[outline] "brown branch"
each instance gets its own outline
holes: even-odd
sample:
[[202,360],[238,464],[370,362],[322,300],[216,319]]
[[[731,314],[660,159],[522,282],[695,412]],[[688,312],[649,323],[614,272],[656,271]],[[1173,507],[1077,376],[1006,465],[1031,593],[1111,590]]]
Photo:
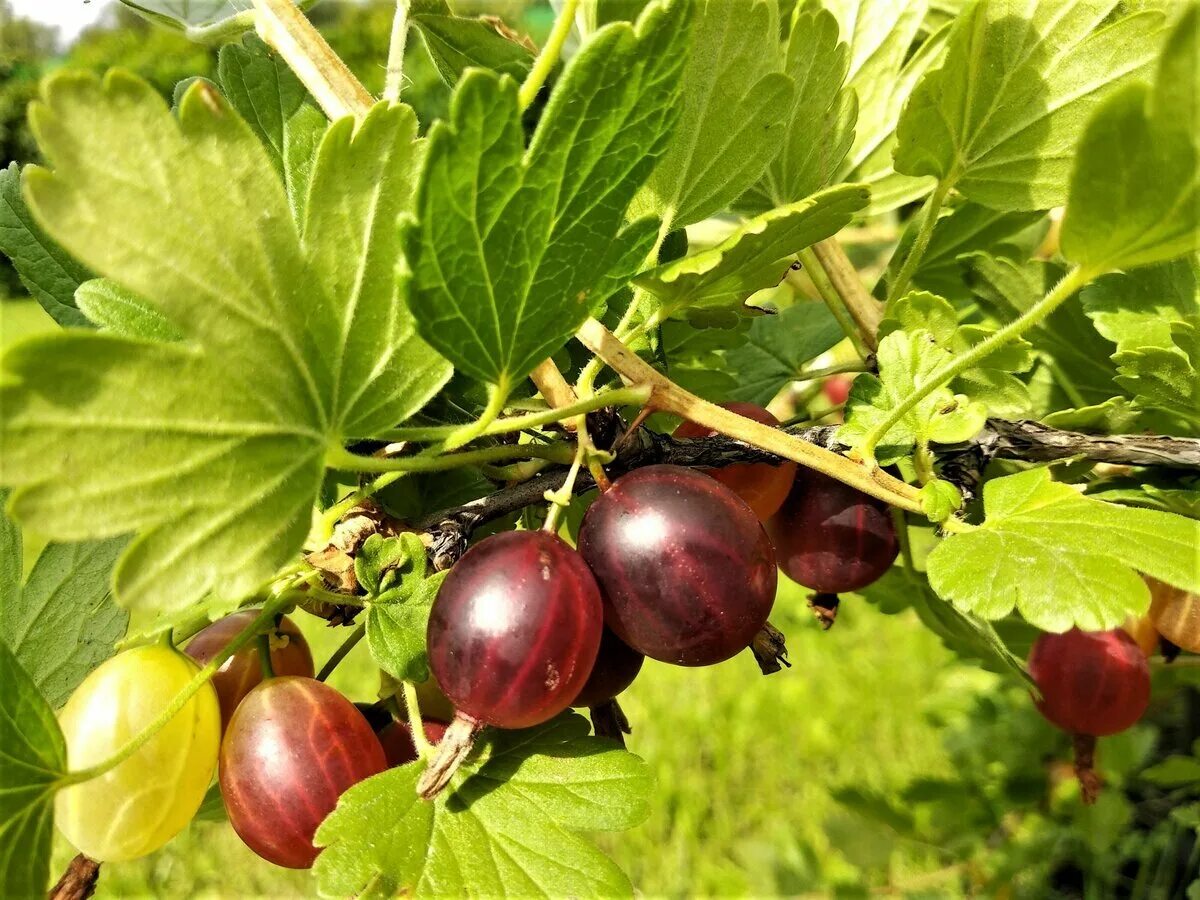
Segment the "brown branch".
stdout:
[[48,894],[48,900],[86,900],[94,893],[99,875],[100,863],[82,854],[73,858],[63,875]]
[[1049,461],[1079,457],[1092,461],[1121,465],[1160,467],[1178,469],[1200,469],[1200,439],[1155,435],[1089,435],[1056,429],[1031,420],[1010,421],[990,418],[984,432],[973,442],[992,451],[995,457],[1031,461]]

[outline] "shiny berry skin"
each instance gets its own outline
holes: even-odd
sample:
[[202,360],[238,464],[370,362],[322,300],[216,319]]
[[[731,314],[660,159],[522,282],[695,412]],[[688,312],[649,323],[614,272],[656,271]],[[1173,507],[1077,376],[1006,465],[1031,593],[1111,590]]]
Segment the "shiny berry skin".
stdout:
[[1051,723],[1071,733],[1100,737],[1121,732],[1136,723],[1146,711],[1150,694],[1150,673],[1145,656],[1134,640],[1125,631],[1085,632],[1074,629],[1062,634],[1042,634],[1034,644],[1028,662],[1028,670],[1043,696],[1037,708]]
[[597,659],[587,681],[571,705],[575,707],[594,707],[614,699],[631,685],[641,670],[645,657],[622,641],[610,628],[604,627]]
[[459,713],[483,723],[506,728],[525,728],[544,722],[566,709],[584,684],[594,664],[602,630],[603,608],[596,582],[580,555],[557,536],[541,531],[513,531],[490,536],[467,551],[443,582],[431,611],[427,639],[430,666],[437,683]]
[[268,679],[250,692],[236,710],[220,748],[220,785],[230,822],[241,839],[258,855],[277,865],[293,868],[309,868],[318,854],[311,840],[322,820],[335,808],[339,796],[353,785],[388,768],[382,745],[363,716],[350,701],[328,686],[311,678],[285,676]]
[[[162,847],[188,824],[202,803],[216,765],[220,736],[220,715],[216,692],[206,683],[169,722],[129,758],[101,776],[60,791],[55,798],[55,822],[70,842],[81,852],[95,860],[115,863],[144,856]],[[185,655],[162,645],[149,645],[123,652],[100,665],[78,686],[59,715],[68,754],[71,769],[84,769],[106,760],[155,720],[195,675],[199,667]]]
[[1200,653],[1200,596],[1151,578],[1145,578],[1150,589],[1152,600],[1149,617],[1158,633],[1180,648],[1195,653]]
[[797,474],[791,493],[777,514],[768,522],[767,529],[775,546],[780,568],[794,581],[819,593],[839,593],[861,589],[879,579],[895,561],[899,547],[893,523],[886,504],[848,486],[837,480],[808,468],[802,468]]
[[617,480],[588,510],[580,527],[579,550],[596,576],[604,596],[606,624],[633,649],[658,660],[688,666],[710,665],[727,659],[746,648],[767,619],[774,599],[777,579],[773,549],[755,514],[739,497],[722,484],[698,472],[677,466],[655,465],[635,470]]
[[[402,721],[392,721],[379,732],[379,739],[384,751],[389,767],[401,766],[416,760],[418,756],[410,724]],[[448,723],[428,719],[423,721],[425,736],[431,744],[436,745],[440,742],[448,726]]]
[[[797,465],[793,462],[785,462],[778,465],[767,463],[754,463],[736,464],[709,470],[705,473],[729,488],[751,507],[760,520],[765,522],[777,511],[787,497],[796,473]],[[735,401],[721,404],[723,408],[751,420],[774,427],[780,426],[779,420],[767,410],[755,404]],[[685,438],[709,437],[719,432],[685,421],[674,432],[674,437]]]
[[828,377],[822,385],[822,390],[827,400],[836,407],[842,405],[847,402],[853,383],[853,378],[842,375]]
[[[237,652],[222,665],[212,679],[221,705],[222,729],[227,728],[235,708],[250,691],[263,680],[257,640]],[[298,627],[285,616],[277,629],[269,633],[272,643],[271,660],[275,675],[314,676],[314,666],[311,652]],[[252,623],[259,614],[259,610],[244,610],[221,619],[194,635],[184,651],[201,665],[206,664]]]

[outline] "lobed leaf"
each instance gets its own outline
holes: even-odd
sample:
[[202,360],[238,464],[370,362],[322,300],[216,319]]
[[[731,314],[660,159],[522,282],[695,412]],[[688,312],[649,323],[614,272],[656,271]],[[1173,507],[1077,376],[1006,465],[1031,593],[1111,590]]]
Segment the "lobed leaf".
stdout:
[[448,366],[414,336],[393,274],[400,254],[393,217],[411,194],[413,116],[405,107],[376,107],[350,140],[348,122],[329,130],[313,179],[306,236],[346,241],[337,266],[304,252],[280,179],[254,133],[205,82],[191,85],[174,117],[149,85],[127,74],[113,71],[102,83],[89,75],[55,74],[30,114],[39,142],[54,170],[31,169],[26,176],[26,192],[39,221],[73,254],[165,318],[184,339],[164,344],[107,333],[63,333],[18,343],[2,359],[8,380],[0,390],[5,483],[17,486],[9,505],[20,519],[61,540],[85,540],[139,532],[122,556],[115,572],[116,596],[127,609],[180,610],[211,593],[215,603],[255,592],[301,546],[322,479],[326,450],[352,433],[394,425],[419,409],[447,378]]
[[146,302],[134,296],[109,279],[93,278],[80,285],[75,293],[75,300],[80,310],[98,327],[124,337],[137,338],[160,342],[170,342],[182,340],[183,334]]
[[0,754],[0,895],[13,898],[43,896],[48,881],[53,832],[53,784],[67,769],[65,742],[53,712],[5,642],[0,641]]
[[588,725],[579,715],[567,713],[539,727],[521,731],[487,730],[445,792],[429,802],[418,799],[414,788],[424,765],[419,762],[385,772],[349,789],[317,832],[316,843],[325,848],[314,865],[320,894],[331,898],[357,895],[368,887],[389,895],[401,892],[416,897],[453,895],[491,897],[629,896],[633,892],[627,878],[614,863],[576,832],[626,829],[646,818],[651,777],[642,761],[605,740],[587,737]]
[[679,119],[662,157],[653,170],[635,206],[639,214],[661,217],[664,230],[678,229],[697,222],[727,207],[757,181],[779,150],[785,133],[785,121],[794,99],[792,80],[781,71],[782,63],[778,49],[779,22],[776,3],[766,0],[694,0],[695,16],[686,35],[686,45],[674,51],[686,55],[687,63],[682,75]]
[[849,223],[854,214],[867,205],[869,194],[862,185],[838,185],[801,201],[760,214],[742,224],[729,238],[712,248],[668,263],[637,276],[633,282],[656,296],[660,306],[657,316],[660,320],[685,310],[716,310],[739,311],[752,293],[779,284],[799,251],[838,232]]
[[515,81],[480,70],[469,71],[456,87],[449,120],[433,127],[416,203],[418,220],[407,236],[407,254],[414,274],[411,302],[421,333],[465,374],[508,391],[539,362],[560,348],[581,323],[638,269],[654,244],[656,224],[645,220],[626,225],[625,217],[630,201],[663,150],[675,121],[688,7],[680,2],[650,7],[634,28],[620,22],[599,30],[563,73],[526,152]]
[[485,20],[430,13],[419,13],[411,17],[411,23],[420,35],[434,65],[445,84],[453,88],[468,68],[474,67],[488,69],[522,81],[532,65],[533,55],[529,48],[502,35],[495,26]]
[[1155,57],[1166,18],[1157,10],[1112,19],[1120,0],[1060,0],[1050,3],[1032,3],[1027,0],[980,0],[954,22],[943,65],[924,76],[906,106],[897,130],[896,170],[908,175],[932,175],[980,204],[1002,211],[1037,210],[1063,205],[1076,145],[1092,113],[1110,96],[1148,74]]
[[1106,101],[1092,118],[1078,146],[1062,228],[1061,245],[1063,256],[1094,274],[1164,262],[1200,249],[1200,131],[1195,127],[1200,110],[1196,73],[1200,60],[1200,8],[1192,3],[1172,30],[1158,66],[1153,90],[1143,84],[1130,84]]
[[845,335],[825,304],[818,302],[798,302],[774,316],[756,318],[751,324],[745,342],[725,353],[726,365],[737,374],[737,385],[723,398],[751,402],[764,407],[790,382],[803,379],[803,366],[844,340]]
[[1149,605],[1149,592],[1138,571],[1191,592],[1200,590],[1200,568],[1196,564],[1196,549],[1200,544],[1200,521],[1154,510],[1113,505],[1083,495],[1070,486],[1052,481],[1049,469],[1039,468],[987,482],[984,488],[985,522],[977,529],[950,535],[933,550],[927,561],[930,583],[937,594],[965,611],[990,620],[1008,615],[1015,608],[1034,626],[1049,631],[1112,629],[1120,626],[1128,615],[1141,615]]

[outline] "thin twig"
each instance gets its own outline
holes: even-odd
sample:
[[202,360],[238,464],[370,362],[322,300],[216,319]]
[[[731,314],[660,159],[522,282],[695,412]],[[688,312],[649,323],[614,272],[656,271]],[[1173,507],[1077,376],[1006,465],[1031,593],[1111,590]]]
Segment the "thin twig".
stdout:
[[403,65],[409,24],[408,19],[410,0],[397,0],[390,37],[385,84],[382,100],[394,103],[399,101],[403,84]]
[[878,329],[883,316],[883,305],[866,290],[855,267],[835,238],[829,238],[813,245],[811,249],[824,272],[842,300],[850,316],[853,320],[866,346],[873,351],[878,347]]

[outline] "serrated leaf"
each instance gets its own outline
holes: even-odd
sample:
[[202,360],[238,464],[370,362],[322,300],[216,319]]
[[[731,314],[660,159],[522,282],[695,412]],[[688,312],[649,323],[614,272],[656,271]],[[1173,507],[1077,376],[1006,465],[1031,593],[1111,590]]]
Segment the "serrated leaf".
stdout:
[[724,399],[739,400],[765,406],[789,383],[800,378],[804,365],[825,352],[845,338],[844,332],[823,302],[797,302],[774,316],[753,319],[744,343],[728,351],[725,356],[727,368],[736,374],[737,384]]
[[1063,256],[1094,274],[1163,262],[1200,249],[1200,131],[1195,127],[1200,106],[1196,74],[1200,59],[1200,8],[1192,3],[1174,28],[1161,57],[1153,90],[1143,84],[1128,85],[1101,106],[1089,123],[1077,149],[1060,241]]
[[223,92],[230,104],[252,128],[266,147],[270,158],[285,187],[294,218],[299,222],[303,219],[307,189],[318,146],[327,124],[325,116],[311,99],[307,91],[283,59],[272,54],[265,43],[255,35],[249,34],[239,43],[227,43],[221,48],[218,60],[218,78]]
[[[871,430],[951,358],[951,354],[940,346],[928,330],[921,329],[913,332],[895,331],[882,338],[877,351],[879,377],[866,373],[855,378],[847,403],[845,423],[838,431],[838,440],[851,447],[857,447]],[[987,411],[983,404],[954,393],[949,386],[941,386],[926,397],[883,436],[876,452],[876,459],[883,465],[895,462],[909,454],[915,445],[931,443],[959,443],[970,439],[981,429],[987,418]]]
[[[963,278],[963,257],[975,253],[1010,256],[1018,255],[1015,248],[1005,245],[1016,236],[1045,217],[1043,212],[1001,212],[967,201],[939,218],[935,225],[928,245],[911,282],[913,287],[924,289],[953,300],[970,298],[971,293]],[[885,282],[890,284],[906,258],[921,217],[917,216],[911,222],[890,260]]]
[[943,57],[948,28],[937,31],[913,50],[928,8],[928,0],[823,0],[823,4],[838,18],[842,37],[852,49],[845,90],[854,92],[859,105],[855,138],[843,165],[841,180],[868,183],[872,193],[871,214],[884,213],[924,195],[935,184],[931,178],[898,174],[893,166],[897,124],[907,99],[923,75]]
[[939,637],[947,648],[967,659],[978,659],[988,670],[1012,676],[1027,687],[1034,687],[1021,659],[1012,652],[990,622],[985,621],[970,613],[964,613],[934,594],[924,574],[894,566],[875,582],[858,593],[889,615],[911,607],[925,626]]
[[418,534],[408,532],[388,538],[375,534],[365,541],[355,558],[356,578],[367,594],[366,634],[371,654],[380,668],[398,680],[422,682],[429,678],[426,650],[426,630],[431,607],[446,573],[426,574],[427,564],[424,546]]
[[930,583],[937,594],[962,609],[989,620],[1001,618],[1016,608],[1028,622],[1046,631],[1064,631],[1072,627],[1095,631],[1119,627],[1128,615],[1141,615],[1149,605],[1149,592],[1137,571],[1190,591],[1200,590],[1200,566],[1196,566],[1196,548],[1200,546],[1200,522],[1167,513],[1109,504],[1084,496],[1070,486],[1052,481],[1049,469],[1039,468],[987,482],[983,493],[986,518],[980,528],[948,536],[927,559]]
[[207,25],[225,18],[246,8],[240,0],[118,0],[124,5],[160,24],[176,28]]
[[943,523],[962,507],[963,499],[961,491],[954,485],[949,482],[936,478],[923,485],[920,491],[920,499],[923,512],[930,521],[936,523]]
[[575,831],[622,830],[642,822],[648,812],[650,774],[642,761],[605,740],[587,737],[588,725],[579,715],[567,713],[537,728],[521,731],[488,730],[451,784],[451,788],[430,802],[419,800],[414,789],[423,767],[420,762],[385,772],[349,789],[317,832],[316,844],[326,847],[314,865],[321,896],[333,897],[356,895],[369,885],[389,894],[404,892],[412,896],[549,897],[631,896],[628,879],[612,861]]
[[87,327],[91,325],[87,318],[76,306],[74,296],[79,285],[91,277],[91,273],[54,242],[34,220],[21,194],[19,169],[15,161],[0,171],[0,252],[9,258],[26,288],[48,314],[64,327]]
[[1115,273],[1104,276],[1086,287],[1081,293],[1082,306],[1100,334],[1113,343],[1122,351],[1147,347],[1171,348],[1175,345],[1171,333],[1172,323],[1185,321],[1188,317],[1200,315],[1200,259],[1190,257],[1155,266],[1144,267],[1128,273]]
[[409,197],[414,118],[408,108],[379,106],[363,121],[351,142],[349,120],[330,129],[313,179],[304,241],[318,249],[309,260],[295,228],[283,188],[256,136],[210,88],[198,82],[186,93],[176,118],[146,82],[116,71],[103,81],[81,74],[55,74],[30,116],[53,169],[27,172],[27,192],[39,220],[73,254],[154,308],[186,337],[166,345],[101,333],[71,332],[29,340],[10,349],[2,362],[9,380],[0,390],[5,482],[17,486],[10,504],[17,517],[59,540],[85,540],[140,532],[117,564],[116,597],[125,607],[162,611],[182,609],[210,593],[215,602],[250,595],[301,547],[322,478],[327,448],[347,437],[391,426],[417,411],[448,377],[448,366],[415,338],[394,277],[399,251],[394,218]]
[[527,47],[500,34],[494,25],[484,20],[437,14],[424,13],[411,16],[411,22],[421,36],[431,59],[443,81],[450,87],[454,87],[467,69],[473,67],[488,69],[499,74],[506,74],[522,81],[532,65],[533,55]]
[[125,634],[129,615],[112,601],[110,586],[112,568],[128,539],[120,538],[97,542],[47,545],[40,554],[24,586],[0,605],[0,633],[40,692],[54,709],[60,707],[88,673],[114,653],[114,644]]
[[6,644],[0,640],[0,755],[0,895],[13,898],[44,896],[48,882],[53,828],[53,783],[67,768],[65,743],[53,712]]
[[686,390],[711,402],[722,403],[730,399],[745,383],[742,370],[736,369],[728,357],[745,343],[753,323],[777,319],[776,315],[739,319],[732,328],[699,328],[680,320],[668,320],[659,328],[660,352],[666,374],[674,382]]
[[842,185],[820,192],[807,199],[768,211],[746,221],[726,240],[714,247],[655,268],[636,277],[634,283],[655,295],[661,305],[656,317],[660,320],[685,310],[715,310],[744,311],[744,302],[755,292],[779,284],[799,251],[840,231],[869,200],[868,192],[861,185]]
[[134,296],[109,279],[97,278],[83,282],[75,292],[75,300],[80,310],[98,327],[124,337],[145,339],[151,341],[170,342],[183,340],[183,333],[146,302]]
[[911,175],[931,175],[985,206],[1006,211],[1046,209],[1063,204],[1076,145],[1092,113],[1113,93],[1147,75],[1155,57],[1166,17],[1159,12],[1145,12],[1109,20],[1119,0],[1057,0],[1051,3],[1031,3],[1026,0],[981,0],[955,21],[942,67],[927,74],[911,96],[897,129],[896,170]]
[[[1052,358],[1054,379],[1065,383],[1065,388],[1076,404],[1090,405],[1103,403],[1119,392],[1115,381],[1116,369],[1110,358],[1112,348],[1099,334],[1079,303],[1069,302],[1063,304],[1039,324],[1026,331],[1024,336],[1037,350]],[[980,304],[1002,324],[1012,321],[1041,299],[1063,274],[1062,268],[1054,264],[1035,261],[1023,263],[982,253],[972,253],[967,256],[970,268],[970,281]]]
[[433,127],[417,202],[418,224],[408,232],[407,251],[414,275],[411,303],[423,335],[464,373],[507,391],[541,361],[559,349],[590,314],[641,265],[654,243],[654,222],[624,223],[629,202],[661,153],[678,114],[677,103],[688,7],[682,2],[650,8],[635,28],[620,23],[604,27],[570,63],[557,85],[527,152],[513,80],[473,69],[460,82],[452,99],[450,120]]
[[666,149],[634,205],[639,214],[661,217],[665,228],[676,229],[698,222],[729,206],[758,180],[781,146],[786,118],[793,100],[793,81],[781,71],[783,62],[778,46],[779,24],[776,4],[767,0],[695,0],[696,13],[685,44],[676,51],[688,57],[682,79],[681,114]]
[[1172,323],[1170,330],[1173,343],[1170,348],[1148,347],[1118,352],[1114,357],[1119,373],[1116,382],[1132,393],[1141,405],[1155,407],[1177,415],[1194,424],[1200,425],[1200,316],[1193,316],[1188,321]]
[[1127,434],[1136,431],[1140,414],[1126,397],[1114,397],[1101,403],[1088,406],[1056,411],[1042,417],[1040,421],[1049,426],[1069,431],[1103,434]]
[[406,571],[416,571],[419,577],[423,574],[426,562],[424,547],[419,537],[415,533],[408,532],[392,537],[385,537],[379,534],[370,535],[355,554],[355,578],[368,596],[374,598],[390,588],[397,578],[404,580]]
[[1109,502],[1162,510],[1195,519],[1200,519],[1200,484],[1194,479],[1184,481],[1169,475],[1164,481],[1168,486],[1147,482],[1145,475],[1112,480],[1101,483],[1089,491],[1089,496]]
[[803,199],[832,183],[840,170],[854,138],[858,107],[856,93],[842,87],[849,67],[849,46],[838,39],[838,21],[829,11],[822,10],[811,14],[801,14],[793,21],[787,44],[784,71],[793,81],[795,88],[780,150],[758,182],[738,202],[739,207],[751,213],[759,213]]

